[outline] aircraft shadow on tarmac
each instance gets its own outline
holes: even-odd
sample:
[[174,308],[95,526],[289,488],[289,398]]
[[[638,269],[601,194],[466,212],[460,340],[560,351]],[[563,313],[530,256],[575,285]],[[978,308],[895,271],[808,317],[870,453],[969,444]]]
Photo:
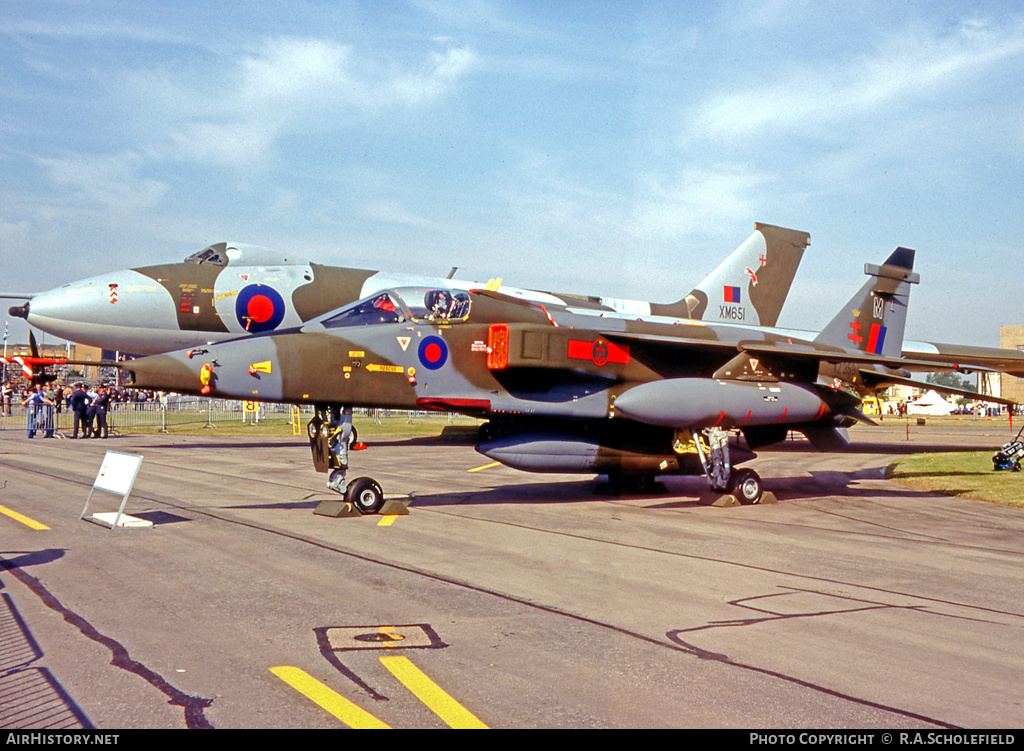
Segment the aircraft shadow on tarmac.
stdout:
[[[599,501],[639,501],[643,507],[654,509],[697,508],[705,505],[698,499],[708,488],[702,476],[660,477],[659,488],[651,492],[617,489],[602,479],[571,482],[559,482],[512,484],[472,491],[463,490],[446,493],[413,493],[410,508],[494,504],[566,504]],[[877,481],[885,479],[887,466],[880,466],[853,471],[810,471],[809,475],[787,477],[775,475],[767,486],[780,502],[819,499],[823,497],[841,497],[850,498],[887,496],[895,499],[914,500],[926,498],[934,494],[889,483],[884,489],[874,484],[859,486],[861,481]]]

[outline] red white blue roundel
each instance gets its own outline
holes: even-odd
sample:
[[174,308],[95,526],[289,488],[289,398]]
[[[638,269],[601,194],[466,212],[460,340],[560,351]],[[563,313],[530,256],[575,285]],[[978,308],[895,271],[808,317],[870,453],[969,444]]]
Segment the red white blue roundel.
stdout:
[[271,287],[257,284],[252,284],[242,289],[237,296],[235,308],[236,318],[241,326],[249,333],[258,333],[272,330],[278,327],[284,318],[286,310],[285,302],[279,293]]
[[448,348],[444,340],[436,336],[428,336],[421,341],[418,350],[418,354],[421,364],[429,370],[436,370],[442,367],[448,359]]

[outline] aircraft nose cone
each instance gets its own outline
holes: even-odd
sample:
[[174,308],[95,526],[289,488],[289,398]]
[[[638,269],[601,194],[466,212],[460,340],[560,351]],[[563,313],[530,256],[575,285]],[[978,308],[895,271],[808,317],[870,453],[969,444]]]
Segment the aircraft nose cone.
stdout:
[[124,270],[65,285],[34,296],[25,310],[29,324],[43,331],[78,343],[143,354],[155,351],[148,348],[147,330],[177,330],[174,305],[168,292],[156,282],[134,271]]
[[27,302],[20,306],[11,306],[8,311],[9,315],[21,318],[28,319],[30,304]]

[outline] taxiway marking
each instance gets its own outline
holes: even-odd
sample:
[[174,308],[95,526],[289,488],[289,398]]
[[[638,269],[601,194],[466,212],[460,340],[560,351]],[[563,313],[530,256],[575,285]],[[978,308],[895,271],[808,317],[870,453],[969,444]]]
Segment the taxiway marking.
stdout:
[[396,515],[383,515],[377,525],[383,527],[390,526],[397,520],[398,516]]
[[35,530],[43,531],[51,529],[49,527],[19,513],[2,506],[0,506],[0,514],[3,514]]
[[298,668],[289,666],[279,666],[269,669],[273,674],[331,714],[353,729],[390,729],[390,727],[372,715],[335,692],[322,683]]
[[494,462],[489,464],[469,469],[468,472],[475,472],[494,467],[500,466],[501,462]]
[[380,658],[383,665],[423,703],[449,726],[456,729],[487,729],[487,726],[457,702],[431,680],[410,661],[402,656],[389,656]]

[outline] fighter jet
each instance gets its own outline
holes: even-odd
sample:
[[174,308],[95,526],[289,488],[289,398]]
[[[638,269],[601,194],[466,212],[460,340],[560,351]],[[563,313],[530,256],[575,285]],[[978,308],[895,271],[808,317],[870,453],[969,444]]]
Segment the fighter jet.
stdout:
[[810,237],[807,233],[756,222],[754,233],[702,282],[677,303],[661,304],[591,296],[557,294],[501,286],[500,280],[466,281],[321,265],[252,245],[222,242],[210,246],[177,263],[111,272],[34,295],[27,303],[9,308],[10,315],[25,318],[32,327],[68,340],[124,353],[151,354],[189,348],[246,335],[293,328],[318,316],[388,288],[420,286],[460,290],[500,288],[504,295],[533,302],[625,315],[661,315],[774,326]]
[[[383,290],[291,330],[262,334],[125,363],[136,386],[316,407],[308,430],[316,469],[329,473],[328,485],[366,514],[379,510],[384,498],[380,486],[369,477],[346,482],[353,406],[450,411],[489,419],[487,437],[476,449],[494,460],[526,471],[594,473],[645,487],[662,474],[705,474],[712,491],[733,493],[742,503],[758,502],[764,487],[753,469],[737,466],[753,457],[752,450],[784,440],[790,430],[802,432],[817,448],[829,450],[845,445],[844,429],[857,422],[872,422],[859,411],[860,395],[833,376],[839,365],[861,370],[923,366],[941,370],[941,363],[909,360],[901,355],[910,285],[919,281],[912,269],[914,251],[899,247],[882,265],[865,265],[869,280],[814,339],[800,340],[762,328],[659,316],[624,317],[511,297],[494,291],[420,287]],[[730,432],[742,433],[747,447],[729,441]]]

